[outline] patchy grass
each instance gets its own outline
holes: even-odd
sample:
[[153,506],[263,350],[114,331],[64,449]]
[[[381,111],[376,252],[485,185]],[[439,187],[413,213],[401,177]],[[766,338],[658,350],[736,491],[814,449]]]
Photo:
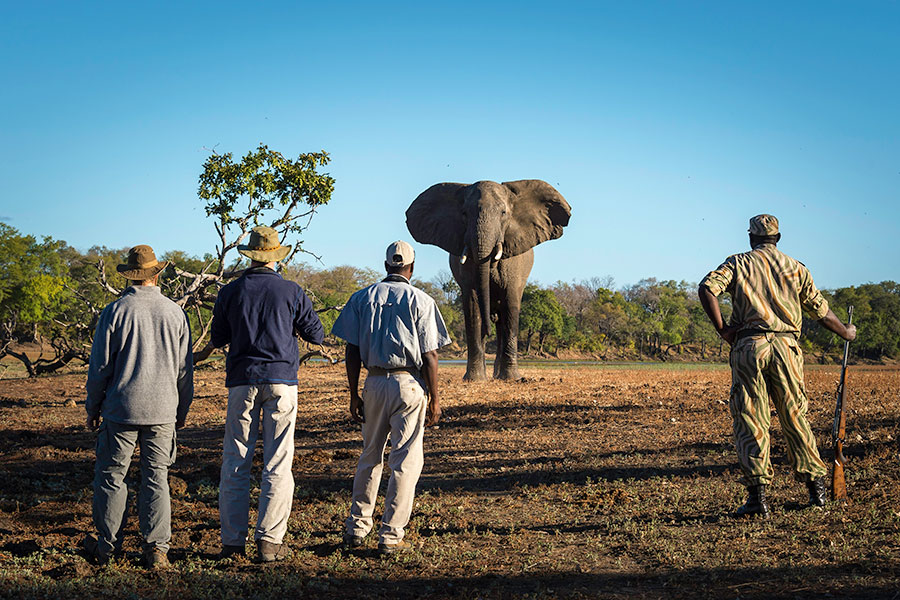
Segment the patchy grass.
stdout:
[[[463,366],[442,368],[444,421],[426,437],[426,462],[407,539],[414,547],[406,554],[382,560],[376,557],[374,538],[361,550],[346,554],[338,549],[360,440],[358,429],[348,421],[343,368],[317,364],[301,370],[294,472],[297,484],[287,539],[295,554],[286,564],[261,566],[244,559],[215,562],[219,545],[217,489],[226,394],[221,370],[198,371],[195,404],[179,440],[179,457],[171,472],[173,493],[173,570],[150,574],[140,567],[136,515],[129,516],[125,557],[104,568],[91,565],[79,554],[80,541],[90,530],[94,434],[83,430],[83,374],[0,382],[0,596],[18,598],[103,597],[163,598],[334,597],[518,597],[777,598],[812,597],[899,598],[898,565],[900,551],[900,457],[900,370],[887,367],[853,367],[848,432],[848,484],[853,503],[819,510],[804,508],[805,488],[791,479],[777,422],[773,418],[776,479],[771,491],[773,516],[769,521],[737,521],[727,516],[743,499],[731,439],[727,406],[728,370],[681,364],[668,367],[524,367],[525,382],[462,383]],[[824,457],[831,458],[828,440],[838,368],[808,368],[810,415]]]

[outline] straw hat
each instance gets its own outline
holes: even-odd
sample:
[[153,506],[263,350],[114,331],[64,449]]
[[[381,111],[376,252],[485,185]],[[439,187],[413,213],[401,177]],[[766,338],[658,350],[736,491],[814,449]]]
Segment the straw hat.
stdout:
[[267,263],[280,261],[286,257],[291,251],[291,246],[281,246],[278,233],[274,228],[263,226],[257,226],[251,230],[249,244],[237,246],[239,253],[255,261]]
[[160,263],[157,259],[153,250],[149,245],[138,245],[129,250],[126,264],[117,264],[117,270],[121,275],[129,280],[136,281],[142,281],[150,279],[165,269],[169,265],[168,261]]

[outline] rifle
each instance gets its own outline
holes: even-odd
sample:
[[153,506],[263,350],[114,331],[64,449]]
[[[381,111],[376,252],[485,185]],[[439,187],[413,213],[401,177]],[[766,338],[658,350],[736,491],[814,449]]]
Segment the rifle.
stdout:
[[[836,395],[836,409],[833,423],[832,436],[834,447],[834,456],[831,483],[832,500],[839,502],[845,502],[849,500],[847,493],[844,471],[846,460],[843,454],[843,447],[845,435],[846,414],[845,410],[847,365],[849,353],[849,341],[845,341],[842,365],[841,375]],[[852,315],[853,309],[851,305],[848,310],[848,325],[852,323]]]

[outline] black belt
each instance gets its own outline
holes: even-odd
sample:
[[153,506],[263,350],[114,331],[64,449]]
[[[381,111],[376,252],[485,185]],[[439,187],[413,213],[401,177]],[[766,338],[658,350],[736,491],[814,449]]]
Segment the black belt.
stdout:
[[416,376],[419,374],[419,369],[415,367],[400,367],[387,369],[379,367],[367,367],[368,374],[378,376],[386,376],[392,373],[401,372],[406,372]]
[[762,336],[769,334],[780,337],[787,337],[789,336],[795,338],[797,337],[795,332],[778,332],[754,329],[740,330],[736,335],[736,339],[742,339],[747,337]]

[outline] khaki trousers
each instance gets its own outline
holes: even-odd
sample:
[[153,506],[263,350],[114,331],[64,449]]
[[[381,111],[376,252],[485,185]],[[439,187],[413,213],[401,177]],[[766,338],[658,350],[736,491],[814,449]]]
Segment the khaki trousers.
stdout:
[[363,446],[354,481],[350,515],[346,522],[346,530],[349,535],[364,537],[372,530],[374,521],[373,516],[383,468],[384,453],[389,434],[392,448],[388,459],[391,474],[385,496],[385,506],[379,536],[380,543],[395,544],[401,542],[412,511],[415,490],[424,462],[423,440],[427,401],[423,384],[409,372],[398,371],[383,375],[368,375],[362,394],[365,421],[362,426]]
[[297,386],[282,384],[260,384],[234,387],[229,389],[219,495],[219,503],[222,544],[232,546],[245,546],[248,530],[250,485],[250,472],[257,439],[261,429],[263,448],[263,468],[261,476],[258,515],[254,539],[280,544],[286,532],[292,504],[294,485],[291,469],[294,452],[294,433],[297,409]]
[[818,454],[814,435],[807,419],[808,401],[804,386],[802,353],[796,340],[790,337],[769,335],[739,339],[731,351],[732,383],[730,404],[736,448],[745,485],[750,486],[770,483],[774,474],[770,460],[770,428],[771,418],[769,399],[774,404],[787,445],[787,457],[796,477],[804,481],[825,476],[828,470]]

